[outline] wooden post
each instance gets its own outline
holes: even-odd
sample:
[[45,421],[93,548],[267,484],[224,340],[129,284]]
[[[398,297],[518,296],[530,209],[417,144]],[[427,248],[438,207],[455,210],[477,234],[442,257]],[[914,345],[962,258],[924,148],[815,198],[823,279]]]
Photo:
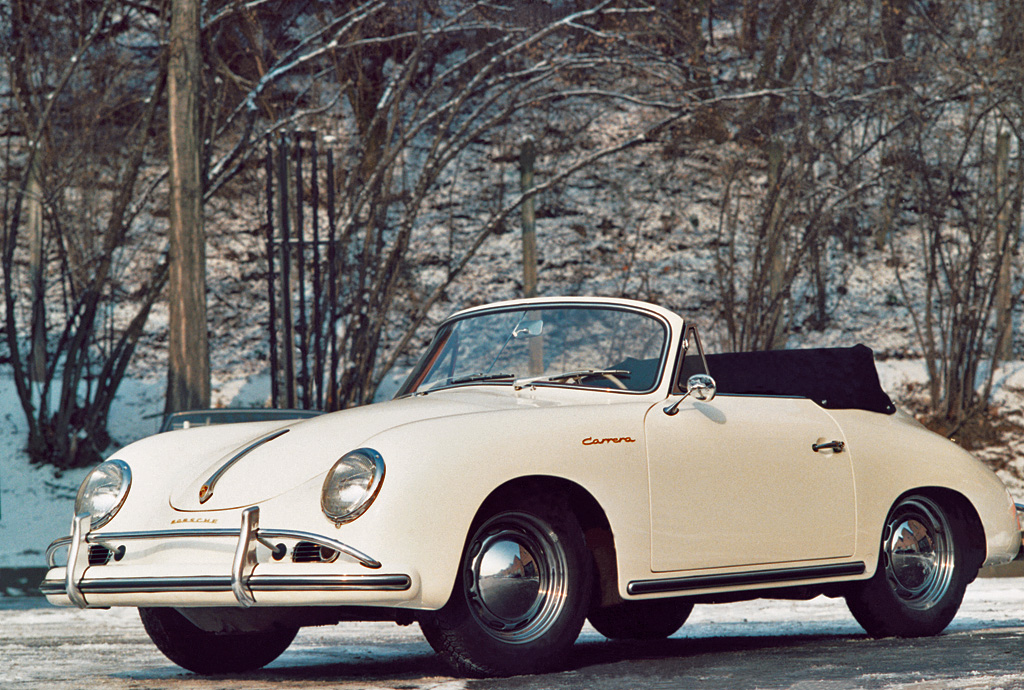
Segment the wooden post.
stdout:
[[318,139],[314,131],[310,140],[311,196],[313,290],[313,337],[314,365],[315,405],[316,409],[324,410],[323,390],[324,356],[322,345],[323,311],[321,268],[319,217],[320,200],[319,196]]
[[168,101],[169,276],[168,281],[169,318],[168,359],[168,383],[165,412],[208,407],[210,403],[210,371],[206,298],[206,264],[202,190],[200,95],[203,66],[200,48],[200,2],[196,0],[173,0],[170,9],[171,21],[169,39],[167,89]]
[[282,306],[282,334],[284,366],[283,381],[285,388],[285,408],[295,408],[294,331],[292,318],[291,255],[290,246],[291,242],[289,200],[289,180],[288,169],[289,147],[287,139],[282,136],[279,147],[278,169],[279,185],[279,205],[281,232],[281,257],[280,262]]
[[[44,267],[45,261],[44,251],[42,187],[39,178],[39,168],[38,157],[33,157],[28,178],[28,184],[25,197],[26,213],[26,226],[30,239],[30,250],[29,254],[32,295],[31,349],[28,370],[30,380],[42,384],[46,377],[46,340]],[[49,409],[48,401],[40,399],[37,402],[44,411]]]
[[326,164],[328,242],[327,249],[328,273],[328,313],[327,322],[329,342],[329,353],[330,365],[328,377],[328,386],[325,410],[330,411],[336,410],[338,397],[337,384],[339,364],[339,354],[337,349],[338,291],[339,272],[338,268],[337,231],[335,211],[336,198],[334,152],[328,149]]
[[999,271],[996,290],[996,312],[997,326],[995,360],[1006,361],[1012,357],[1013,349],[1012,308],[1012,278],[1011,273],[1015,242],[1010,235],[1011,213],[1011,203],[1008,180],[1009,132],[1001,131],[997,139],[995,170],[995,190],[997,214],[996,219],[996,249],[999,260]]
[[[522,231],[523,247],[524,297],[537,297],[537,258],[535,216],[535,197],[531,196],[522,204]],[[520,158],[521,192],[525,194],[532,189],[536,154],[536,145],[534,139],[528,135],[523,141]],[[533,336],[530,340],[530,375],[537,376],[543,374],[544,370],[543,338]]]
[[768,144],[768,187],[772,202],[767,233],[766,259],[768,274],[768,311],[765,315],[769,320],[769,331],[766,346],[771,350],[785,348],[783,291],[784,287],[785,259],[780,218],[781,209],[779,199],[783,164],[783,146],[775,140]]
[[275,408],[279,407],[279,385],[277,329],[277,321],[275,289],[274,285],[275,279],[274,216],[273,196],[275,172],[273,162],[273,144],[268,142],[267,147],[266,170],[266,184],[267,206],[266,241],[268,270],[267,277],[267,283],[269,314],[269,356],[271,379],[271,407]]
[[[537,261],[534,196],[523,201],[522,211],[523,272],[524,276],[523,291],[524,297],[537,297]],[[525,194],[533,187],[534,168],[536,156],[536,148],[535,141],[530,135],[523,139],[520,160],[521,192]]]
[[298,333],[299,367],[299,377],[298,381],[301,385],[301,407],[308,410],[311,406],[309,368],[309,328],[306,303],[306,253],[304,204],[305,204],[303,179],[304,167],[303,132],[296,132],[294,142],[295,164],[294,174],[295,214],[294,213],[295,225],[298,296],[298,323],[296,329]]

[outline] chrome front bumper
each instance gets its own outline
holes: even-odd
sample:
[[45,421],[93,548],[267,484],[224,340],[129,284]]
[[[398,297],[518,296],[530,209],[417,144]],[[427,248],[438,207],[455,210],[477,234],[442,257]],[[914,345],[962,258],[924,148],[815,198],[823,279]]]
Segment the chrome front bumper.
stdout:
[[[258,562],[256,553],[257,543],[271,550],[277,560],[288,551],[284,543],[274,543],[279,540],[308,542],[337,551],[370,570],[382,568],[379,561],[341,542],[308,532],[260,529],[259,524],[259,507],[249,507],[242,511],[240,529],[190,529],[143,532],[90,532],[90,515],[82,513],[74,517],[71,535],[54,541],[47,550],[47,565],[54,569],[56,552],[68,546],[68,559],[63,580],[44,580],[39,589],[46,597],[66,595],[74,605],[83,608],[90,607],[85,595],[147,594],[158,593],[231,593],[239,606],[246,607],[257,605],[255,592],[408,591],[412,584],[411,576],[403,574],[254,575]],[[88,545],[97,544],[113,551],[123,550],[125,542],[142,540],[159,541],[199,538],[236,539],[230,573],[222,576],[144,577],[82,579],[89,565]]]

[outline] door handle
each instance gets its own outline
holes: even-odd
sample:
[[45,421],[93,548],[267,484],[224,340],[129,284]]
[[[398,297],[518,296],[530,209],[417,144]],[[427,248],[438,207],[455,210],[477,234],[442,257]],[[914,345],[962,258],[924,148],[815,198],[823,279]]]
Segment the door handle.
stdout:
[[842,441],[835,440],[824,443],[813,443],[811,447],[814,452],[819,452],[823,450],[831,450],[837,453],[843,452],[846,444]]

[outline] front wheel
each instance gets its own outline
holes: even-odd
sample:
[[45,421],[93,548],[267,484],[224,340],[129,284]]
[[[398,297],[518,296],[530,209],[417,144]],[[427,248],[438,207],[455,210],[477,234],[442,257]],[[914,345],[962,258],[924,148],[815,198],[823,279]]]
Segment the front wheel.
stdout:
[[421,620],[421,628],[433,648],[459,673],[474,676],[501,676],[540,672],[551,668],[573,645],[581,629],[590,597],[591,563],[580,526],[563,499],[553,494],[535,494],[510,501],[475,527],[466,545],[453,595],[442,609]]
[[883,533],[878,566],[873,577],[857,586],[847,597],[848,606],[859,623],[874,637],[914,637],[936,635],[946,628],[959,609],[966,587],[976,574],[977,564],[970,557],[965,526],[961,518],[930,498],[922,495],[912,495],[900,500],[889,513]]
[[199,674],[211,674],[245,672],[260,668],[277,658],[291,643],[297,633],[297,628],[288,627],[256,632],[216,633],[203,630],[192,623],[174,608],[139,608],[140,617],[147,633],[158,648],[166,657],[179,666]]

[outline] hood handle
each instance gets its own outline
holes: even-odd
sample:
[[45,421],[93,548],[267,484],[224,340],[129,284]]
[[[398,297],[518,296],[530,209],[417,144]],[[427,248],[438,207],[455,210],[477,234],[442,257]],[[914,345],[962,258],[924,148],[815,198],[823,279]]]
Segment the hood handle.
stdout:
[[214,489],[217,483],[226,472],[236,463],[248,454],[260,446],[273,440],[287,433],[290,429],[284,428],[273,432],[258,439],[238,452],[212,474],[204,483],[200,489],[199,494],[199,500],[200,504],[204,504],[212,497]]

